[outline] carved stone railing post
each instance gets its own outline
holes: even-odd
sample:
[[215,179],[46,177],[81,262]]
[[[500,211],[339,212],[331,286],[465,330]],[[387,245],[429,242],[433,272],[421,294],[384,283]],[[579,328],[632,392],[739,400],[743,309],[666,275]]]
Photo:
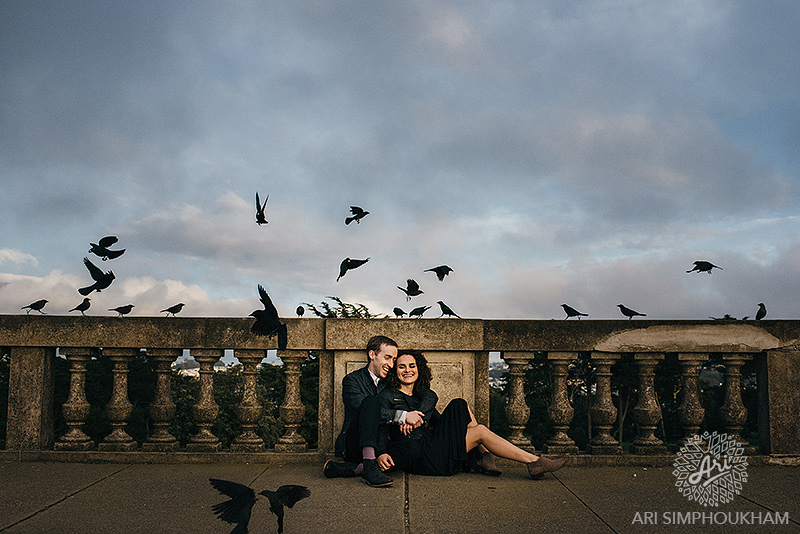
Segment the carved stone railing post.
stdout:
[[169,431],[169,426],[176,412],[176,406],[172,399],[171,392],[171,364],[182,355],[182,349],[147,349],[147,358],[153,361],[156,376],[155,393],[154,398],[149,407],[149,414],[153,429],[148,439],[142,446],[143,450],[150,452],[159,452],[176,451],[179,447],[178,441]]
[[300,396],[300,386],[301,366],[307,357],[307,351],[278,350],[277,355],[283,362],[286,381],[285,398],[279,409],[280,416],[285,425],[285,432],[275,445],[275,452],[304,452],[307,448],[306,440],[299,434],[298,430],[305,414],[305,407]]
[[192,409],[194,420],[198,427],[198,431],[187,444],[187,450],[191,452],[216,452],[221,450],[221,442],[211,431],[219,412],[219,407],[214,399],[214,364],[224,355],[224,351],[220,349],[191,349],[190,353],[200,366],[200,387],[197,401]]
[[591,421],[595,434],[588,444],[588,453],[606,455],[622,453],[622,448],[619,442],[611,436],[611,432],[613,425],[616,420],[618,411],[613,402],[611,392],[611,379],[612,375],[611,368],[620,358],[620,353],[592,353],[591,361],[594,365],[596,379],[594,400],[590,410]]
[[106,412],[113,431],[98,444],[98,450],[105,451],[133,451],[139,446],[126,431],[127,420],[132,413],[133,407],[128,397],[128,382],[129,362],[138,353],[140,349],[112,348],[102,350],[103,357],[108,357],[113,364],[113,383],[112,396],[106,407]]
[[740,442],[745,449],[745,454],[754,454],[754,449],[742,436],[742,432],[747,420],[748,412],[742,401],[741,391],[742,387],[741,368],[746,362],[752,359],[752,355],[740,353],[723,354],[723,362],[725,366],[724,377],[724,401],[720,409],[720,416],[724,429],[727,433],[729,438]]
[[666,454],[667,450],[662,441],[653,434],[662,418],[661,410],[654,391],[654,382],[655,368],[659,361],[664,358],[664,354],[652,353],[637,353],[634,358],[638,369],[638,404],[633,408],[634,419],[638,428],[638,435],[632,444],[630,450],[634,454],[651,455]]
[[515,445],[521,448],[532,451],[534,446],[524,434],[530,415],[530,409],[526,401],[524,387],[525,368],[534,358],[534,353],[526,352],[504,352],[501,356],[509,367],[508,376],[509,392],[506,407],[506,413],[511,433],[508,440]]
[[707,358],[707,354],[691,353],[679,353],[678,357],[681,367],[681,389],[678,397],[679,405],[677,410],[679,421],[683,430],[683,436],[679,442],[679,446],[685,444],[687,440],[699,434],[699,431],[705,416],[705,410],[700,402],[699,381],[699,367]]
[[567,434],[574,415],[574,409],[570,403],[567,388],[567,381],[568,369],[570,362],[578,357],[578,353],[568,352],[548,352],[547,358],[552,368],[552,395],[548,413],[555,433],[547,442],[544,447],[545,453],[560,454],[578,454],[578,449],[573,439]]
[[60,350],[61,354],[67,357],[70,364],[70,386],[67,400],[62,406],[62,411],[68,430],[54,445],[54,449],[58,451],[85,451],[93,449],[95,445],[94,441],[82,430],[90,411],[90,405],[87,400],[85,390],[86,365],[93,355],[97,353],[97,349],[91,348],[65,347]]
[[231,451],[238,452],[263,452],[265,448],[264,440],[255,432],[263,411],[263,406],[259,403],[256,391],[257,366],[263,359],[265,355],[265,350],[234,350],[234,355],[243,365],[243,392],[242,399],[237,408],[237,416],[241,424],[242,430],[240,434],[231,445]]

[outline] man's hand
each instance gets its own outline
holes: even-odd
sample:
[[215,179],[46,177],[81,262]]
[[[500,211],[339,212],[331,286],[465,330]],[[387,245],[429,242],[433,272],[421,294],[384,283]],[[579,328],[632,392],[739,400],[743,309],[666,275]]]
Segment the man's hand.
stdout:
[[388,470],[392,467],[394,467],[394,463],[390,455],[386,453],[380,455],[377,459],[378,466],[384,471]]
[[417,411],[411,411],[406,413],[406,424],[410,425],[414,428],[420,427],[424,422],[423,417],[424,413]]

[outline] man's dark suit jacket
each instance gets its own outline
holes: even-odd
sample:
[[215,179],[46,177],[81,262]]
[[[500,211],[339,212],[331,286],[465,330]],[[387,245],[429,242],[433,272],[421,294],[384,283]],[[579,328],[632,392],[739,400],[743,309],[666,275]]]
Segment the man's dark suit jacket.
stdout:
[[387,382],[384,378],[378,382],[377,388],[373,380],[367,366],[345,375],[342,384],[342,394],[344,406],[344,421],[342,430],[335,442],[335,455],[341,457],[345,455],[345,437],[350,426],[355,421],[362,402],[367,396],[376,395],[385,389]]

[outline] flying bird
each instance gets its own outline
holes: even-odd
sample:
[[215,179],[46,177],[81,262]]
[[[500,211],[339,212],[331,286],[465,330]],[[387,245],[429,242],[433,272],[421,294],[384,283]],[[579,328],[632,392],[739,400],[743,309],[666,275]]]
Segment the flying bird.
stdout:
[[[237,525],[230,534],[247,534],[253,507],[257,500],[255,493],[249,486],[235,482],[211,478],[208,480],[214,489],[230,499],[212,506],[212,511],[220,520]],[[278,533],[283,533],[284,506],[291,508],[300,500],[310,496],[310,491],[305,486],[291,485],[282,485],[275,491],[264,490],[258,494],[268,497],[270,504],[270,509],[278,518]]]
[[360,207],[356,206],[350,206],[350,210],[353,217],[347,217],[345,220],[345,224],[348,225],[354,221],[360,224],[360,220],[370,213],[370,212],[364,210]]
[[422,317],[422,315],[432,306],[423,306],[415,308],[408,313],[409,317]]
[[264,308],[263,310],[255,310],[249,315],[256,319],[250,329],[253,334],[272,337],[278,335],[278,348],[285,351],[288,341],[288,335],[286,325],[280,322],[279,314],[271,299],[263,287],[259,284],[258,288],[259,296]]
[[85,317],[85,311],[88,310],[91,305],[90,299],[87,297],[85,297],[82,302],[68,312],[76,311],[80,311],[81,315]]
[[565,320],[571,317],[578,317],[579,321],[581,316],[588,316],[588,314],[580,312],[577,310],[566,304],[561,304],[562,307],[566,314]]
[[179,303],[162,310],[159,311],[162,312],[166,312],[166,316],[169,316],[171,313],[175,318],[175,315],[181,311],[185,304],[183,303]]
[[299,306],[296,309],[296,313],[298,317],[302,317],[303,316],[305,312],[305,308],[301,305],[297,305]]
[[93,264],[88,258],[84,257],[83,261],[95,283],[86,287],[78,289],[78,291],[81,295],[86,296],[95,290],[99,293],[103,289],[108,288],[115,278],[115,276],[111,270],[104,272]]
[[348,257],[341,262],[340,267],[339,275],[336,280],[337,282],[345,275],[348,270],[351,270],[361,266],[369,261],[369,257],[363,260],[352,259]]
[[454,316],[460,318],[450,307],[443,302],[442,300],[437,301],[441,309],[442,313],[443,314],[439,317],[443,317],[445,315],[450,316]]
[[685,272],[690,273],[694,271],[701,272],[705,272],[711,274],[712,269],[715,268],[722,270],[722,268],[711,263],[703,260],[693,261],[694,267],[690,270]]
[[107,310],[110,311],[114,311],[118,313],[118,317],[121,317],[131,312],[134,306],[133,304],[128,304],[130,305],[120,306],[115,308],[109,309]]
[[265,210],[267,202],[268,202],[269,194],[267,196],[262,206],[260,202],[259,195],[256,191],[256,221],[259,226],[263,224],[267,224],[268,222],[265,216]]
[[446,275],[453,271],[453,269],[446,265],[441,265],[430,269],[426,269],[424,272],[434,272],[437,276],[440,281],[443,281]]
[[393,312],[396,318],[398,318],[403,317],[406,313],[405,311],[398,307],[394,307]]
[[643,314],[635,311],[627,307],[622,304],[617,304],[618,308],[620,309],[621,313],[629,318],[629,320],[633,318],[635,316],[646,316],[646,314]]
[[276,491],[264,490],[259,494],[265,496],[270,500],[270,511],[277,516],[278,524],[278,534],[283,534],[284,518],[284,506],[291,508],[302,499],[310,496],[310,491],[307,487],[298,485],[285,485],[278,487]]
[[417,296],[424,293],[424,292],[420,290],[418,283],[413,279],[407,279],[407,287],[405,288],[398,286],[397,287],[406,294],[406,300],[410,301],[412,297]]
[[45,299],[41,299],[26,306],[21,307],[21,309],[28,309],[27,314],[31,311],[38,311],[42,314],[46,314],[42,310],[45,304],[49,301]]
[[118,242],[118,238],[115,236],[107,236],[100,239],[97,244],[91,242],[89,252],[93,253],[98,256],[104,261],[111,259],[114,259],[122,255],[126,249],[116,250],[109,250],[108,247]]
[[758,304],[759,308],[755,316],[755,320],[760,320],[764,318],[766,316],[767,312],[766,308],[764,304],[765,303],[760,303]]

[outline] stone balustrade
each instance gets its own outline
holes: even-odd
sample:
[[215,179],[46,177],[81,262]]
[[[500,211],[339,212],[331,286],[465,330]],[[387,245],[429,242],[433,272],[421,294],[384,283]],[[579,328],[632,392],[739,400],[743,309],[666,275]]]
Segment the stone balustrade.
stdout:
[[[341,380],[345,374],[365,364],[364,344],[373,334],[389,335],[402,346],[424,350],[434,373],[433,385],[443,405],[455,397],[466,398],[480,422],[489,422],[488,362],[490,352],[498,352],[508,365],[506,413],[510,429],[509,441],[523,447],[532,447],[524,432],[532,414],[525,397],[524,380],[526,366],[537,358],[548,361],[550,398],[547,413],[553,431],[543,448],[549,454],[622,455],[622,446],[611,434],[618,415],[612,396],[612,375],[625,354],[635,369],[637,401],[631,412],[638,432],[630,447],[630,456],[664,456],[668,449],[656,434],[663,414],[654,389],[655,369],[667,355],[677,355],[680,371],[677,417],[685,440],[697,434],[707,415],[700,401],[698,367],[714,354],[723,369],[724,402],[719,410],[720,427],[749,447],[743,430],[748,414],[742,400],[742,366],[753,360],[758,371],[758,431],[760,452],[775,455],[800,455],[800,397],[794,385],[800,377],[800,321],[615,321],[404,319],[287,319],[289,348],[277,351],[286,377],[285,395],[279,409],[285,432],[270,451],[255,430],[263,411],[256,394],[256,369],[268,350],[276,348],[276,340],[250,334],[251,319],[136,317],[122,318],[12,315],[0,317],[0,346],[11,352],[6,451],[17,451],[29,458],[60,458],[79,460],[100,453],[115,453],[157,461],[178,461],[182,456],[211,461],[221,457],[246,460],[259,455],[286,457],[330,455],[342,421]],[[213,367],[229,349],[242,365],[243,381],[241,399],[236,411],[242,431],[225,451],[212,430],[220,409],[214,397]],[[186,350],[200,364],[199,393],[191,414],[198,431],[182,446],[168,430],[177,410],[170,393],[170,365]],[[129,362],[140,353],[153,361],[156,394],[149,406],[149,436],[140,446],[125,429],[133,407],[129,400]],[[83,430],[90,408],[85,389],[87,363],[93,358],[107,358],[113,367],[112,395],[105,409],[111,432],[96,443]],[[587,357],[595,378],[589,412],[592,433],[585,451],[581,451],[568,433],[575,413],[568,394],[569,366],[575,359]],[[318,448],[312,451],[298,430],[306,414],[300,394],[301,366],[311,351],[317,351],[319,358]],[[69,394],[63,405],[54,407],[52,366],[57,354],[69,360]],[[54,436],[54,410],[61,409],[67,432]]]

